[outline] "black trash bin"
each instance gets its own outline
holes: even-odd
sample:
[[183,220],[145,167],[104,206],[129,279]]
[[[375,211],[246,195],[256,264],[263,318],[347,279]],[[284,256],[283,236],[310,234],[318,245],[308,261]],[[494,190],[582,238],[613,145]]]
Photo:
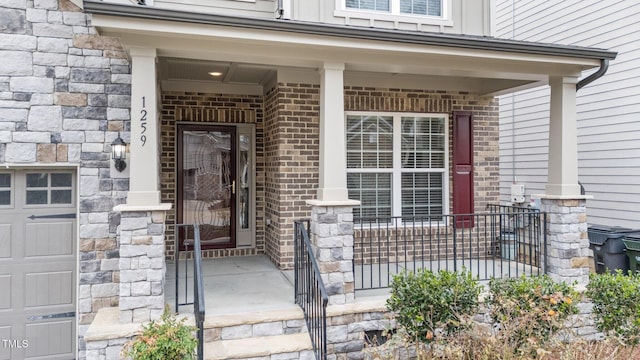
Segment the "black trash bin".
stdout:
[[596,273],[605,273],[607,269],[612,272],[619,269],[624,273],[629,272],[629,260],[626,254],[623,238],[631,233],[639,233],[640,229],[632,229],[618,226],[596,225],[592,225],[588,227],[588,234],[590,246],[594,253],[594,260]]
[[640,233],[633,233],[625,235],[622,241],[625,246],[626,250],[626,254],[629,260],[630,272],[635,273],[640,271]]

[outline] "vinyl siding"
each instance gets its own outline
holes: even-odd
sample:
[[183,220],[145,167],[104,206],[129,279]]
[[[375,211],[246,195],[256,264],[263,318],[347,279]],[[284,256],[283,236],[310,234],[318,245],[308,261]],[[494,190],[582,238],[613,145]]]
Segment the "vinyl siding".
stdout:
[[[640,2],[624,0],[613,1],[583,0],[546,1],[534,0],[496,0],[496,36],[502,38],[604,48],[619,52],[617,59],[611,62],[607,74],[579,91],[577,99],[579,179],[592,199],[586,203],[590,223],[616,225],[640,228],[640,42],[637,37],[640,32]],[[500,192],[502,201],[508,201],[510,184],[515,180],[526,185],[528,195],[544,193],[547,177],[549,88],[543,87],[500,97]]]
[[[277,0],[147,0],[147,6],[155,8],[184,11],[196,13],[216,14],[223,15],[262,18],[272,19],[275,18],[275,12],[277,5]],[[131,5],[132,1],[128,0],[102,0],[106,2]]]
[[[283,3],[285,19],[309,22],[403,30],[408,31],[415,31],[488,36],[492,33],[493,19],[492,6],[494,0],[443,0],[449,15],[446,19],[438,19],[422,16],[392,16],[384,12],[366,11],[343,11],[343,0],[285,0]],[[198,13],[273,19],[277,17],[278,0],[147,0],[147,6],[161,9],[176,10]],[[111,3],[131,5],[131,0],[102,0]]]
[[358,26],[373,27],[414,31],[436,32],[487,36],[491,34],[492,20],[492,0],[444,0],[445,6],[450,8],[450,24],[444,25],[437,21],[431,21],[424,17],[416,16],[406,16],[388,20],[377,19],[371,15],[376,12],[340,11],[343,2],[334,0],[291,0],[292,8],[292,18],[296,20]]

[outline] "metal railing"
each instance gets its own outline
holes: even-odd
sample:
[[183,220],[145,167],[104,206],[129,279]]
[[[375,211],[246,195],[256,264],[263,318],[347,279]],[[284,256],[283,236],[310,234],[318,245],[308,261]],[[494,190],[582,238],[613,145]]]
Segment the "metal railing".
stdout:
[[[199,360],[204,360],[204,333],[205,305],[203,279],[201,251],[201,247],[200,230],[198,225],[190,224],[176,224],[177,235],[176,242],[182,234],[184,250],[189,252],[189,247],[192,246],[193,260],[193,296],[192,301],[188,301],[188,259],[185,255],[185,271],[184,275],[185,291],[185,295],[184,302],[179,303],[179,276],[180,246],[176,245],[175,284],[175,308],[177,313],[180,306],[189,305],[193,305],[194,311],[194,317],[197,330],[198,345],[197,346],[197,355]],[[188,230],[192,227],[192,233]]]
[[326,310],[328,302],[328,295],[321,277],[318,265],[316,261],[310,241],[309,230],[309,220],[295,222],[294,245],[294,277],[295,301],[303,310],[305,319],[316,357],[319,360],[326,360],[327,356],[327,337]]
[[547,243],[546,238],[546,214],[535,209],[496,205],[488,205],[486,213],[446,215],[427,217],[396,217],[361,219],[354,219],[354,273],[356,290],[363,290],[389,287],[393,276],[405,270],[414,271],[422,269],[436,272],[441,270],[458,271],[465,269],[473,274],[479,280],[487,280],[493,277],[514,277],[546,274]]

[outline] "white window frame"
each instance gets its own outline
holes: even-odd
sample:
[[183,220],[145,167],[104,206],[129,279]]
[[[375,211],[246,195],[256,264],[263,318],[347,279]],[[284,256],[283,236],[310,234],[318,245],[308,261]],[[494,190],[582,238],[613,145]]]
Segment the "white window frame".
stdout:
[[15,208],[15,195],[16,189],[15,178],[16,180],[15,172],[11,171],[2,171],[1,174],[9,174],[10,176],[11,186],[9,187],[0,188],[0,190],[5,191],[10,191],[10,204],[6,204],[2,205],[0,203],[0,208],[5,209]]
[[[391,172],[391,217],[402,217],[402,173],[443,173],[443,188],[442,211],[443,221],[445,221],[449,212],[449,200],[450,196],[449,191],[449,147],[449,115],[445,113],[417,113],[395,112],[357,111],[347,111],[344,117],[346,123],[348,115],[363,116],[383,116],[392,117],[393,125],[393,167],[389,169],[349,168],[345,169],[347,173],[384,173]],[[401,149],[402,137],[401,117],[435,117],[444,119],[444,166],[442,169],[420,168],[402,168],[402,153]],[[345,141],[345,155],[347,150]]]
[[371,10],[346,8],[346,0],[335,0],[335,8],[334,15],[335,17],[364,19],[408,23],[414,23],[422,25],[453,26],[453,21],[451,16],[452,0],[442,0],[442,13],[440,17],[426,15],[412,14],[405,14],[400,12],[400,0],[390,0],[390,12]]
[[[76,185],[77,178],[73,170],[69,169],[52,170],[46,169],[39,169],[35,168],[29,170],[24,173],[24,189],[20,189],[23,191],[24,202],[22,205],[24,209],[31,208],[47,208],[51,207],[60,208],[76,208]],[[47,204],[27,204],[27,192],[29,189],[39,191],[47,191]],[[26,181],[28,174],[43,174],[47,174],[47,179],[48,183],[47,187],[40,187],[32,188],[28,187]],[[71,190],[71,203],[51,203],[51,192],[56,190]],[[71,174],[71,185],[62,187],[53,187],[51,183],[51,174]]]

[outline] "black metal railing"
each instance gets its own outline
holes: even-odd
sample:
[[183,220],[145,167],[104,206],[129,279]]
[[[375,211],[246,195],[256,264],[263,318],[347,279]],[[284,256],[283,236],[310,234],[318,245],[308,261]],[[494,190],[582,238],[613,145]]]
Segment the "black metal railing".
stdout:
[[309,230],[309,220],[295,221],[294,246],[294,277],[295,301],[303,310],[305,319],[316,357],[319,360],[326,360],[327,356],[327,337],[326,310],[328,302],[328,297],[313,251],[310,241]]
[[180,306],[189,305],[193,305],[195,322],[197,329],[197,336],[198,340],[197,353],[199,360],[204,360],[204,331],[205,309],[201,248],[200,230],[198,225],[188,224],[176,224],[177,240],[181,235],[183,240],[184,251],[189,251],[189,247],[192,247],[193,263],[193,298],[189,302],[188,295],[188,256],[184,256],[184,284],[185,282],[184,302],[179,302],[179,274],[180,248],[179,243],[176,247],[175,282],[175,308],[177,313]]
[[493,277],[518,277],[522,275],[538,275],[546,273],[546,214],[535,209],[498,205],[488,205],[486,213],[448,215],[425,217],[396,217],[361,219],[354,219],[354,263],[355,290],[362,290],[389,287],[393,276],[405,270],[412,271],[424,269],[436,272],[440,270],[457,271],[464,269],[471,272],[478,280],[487,280]]

